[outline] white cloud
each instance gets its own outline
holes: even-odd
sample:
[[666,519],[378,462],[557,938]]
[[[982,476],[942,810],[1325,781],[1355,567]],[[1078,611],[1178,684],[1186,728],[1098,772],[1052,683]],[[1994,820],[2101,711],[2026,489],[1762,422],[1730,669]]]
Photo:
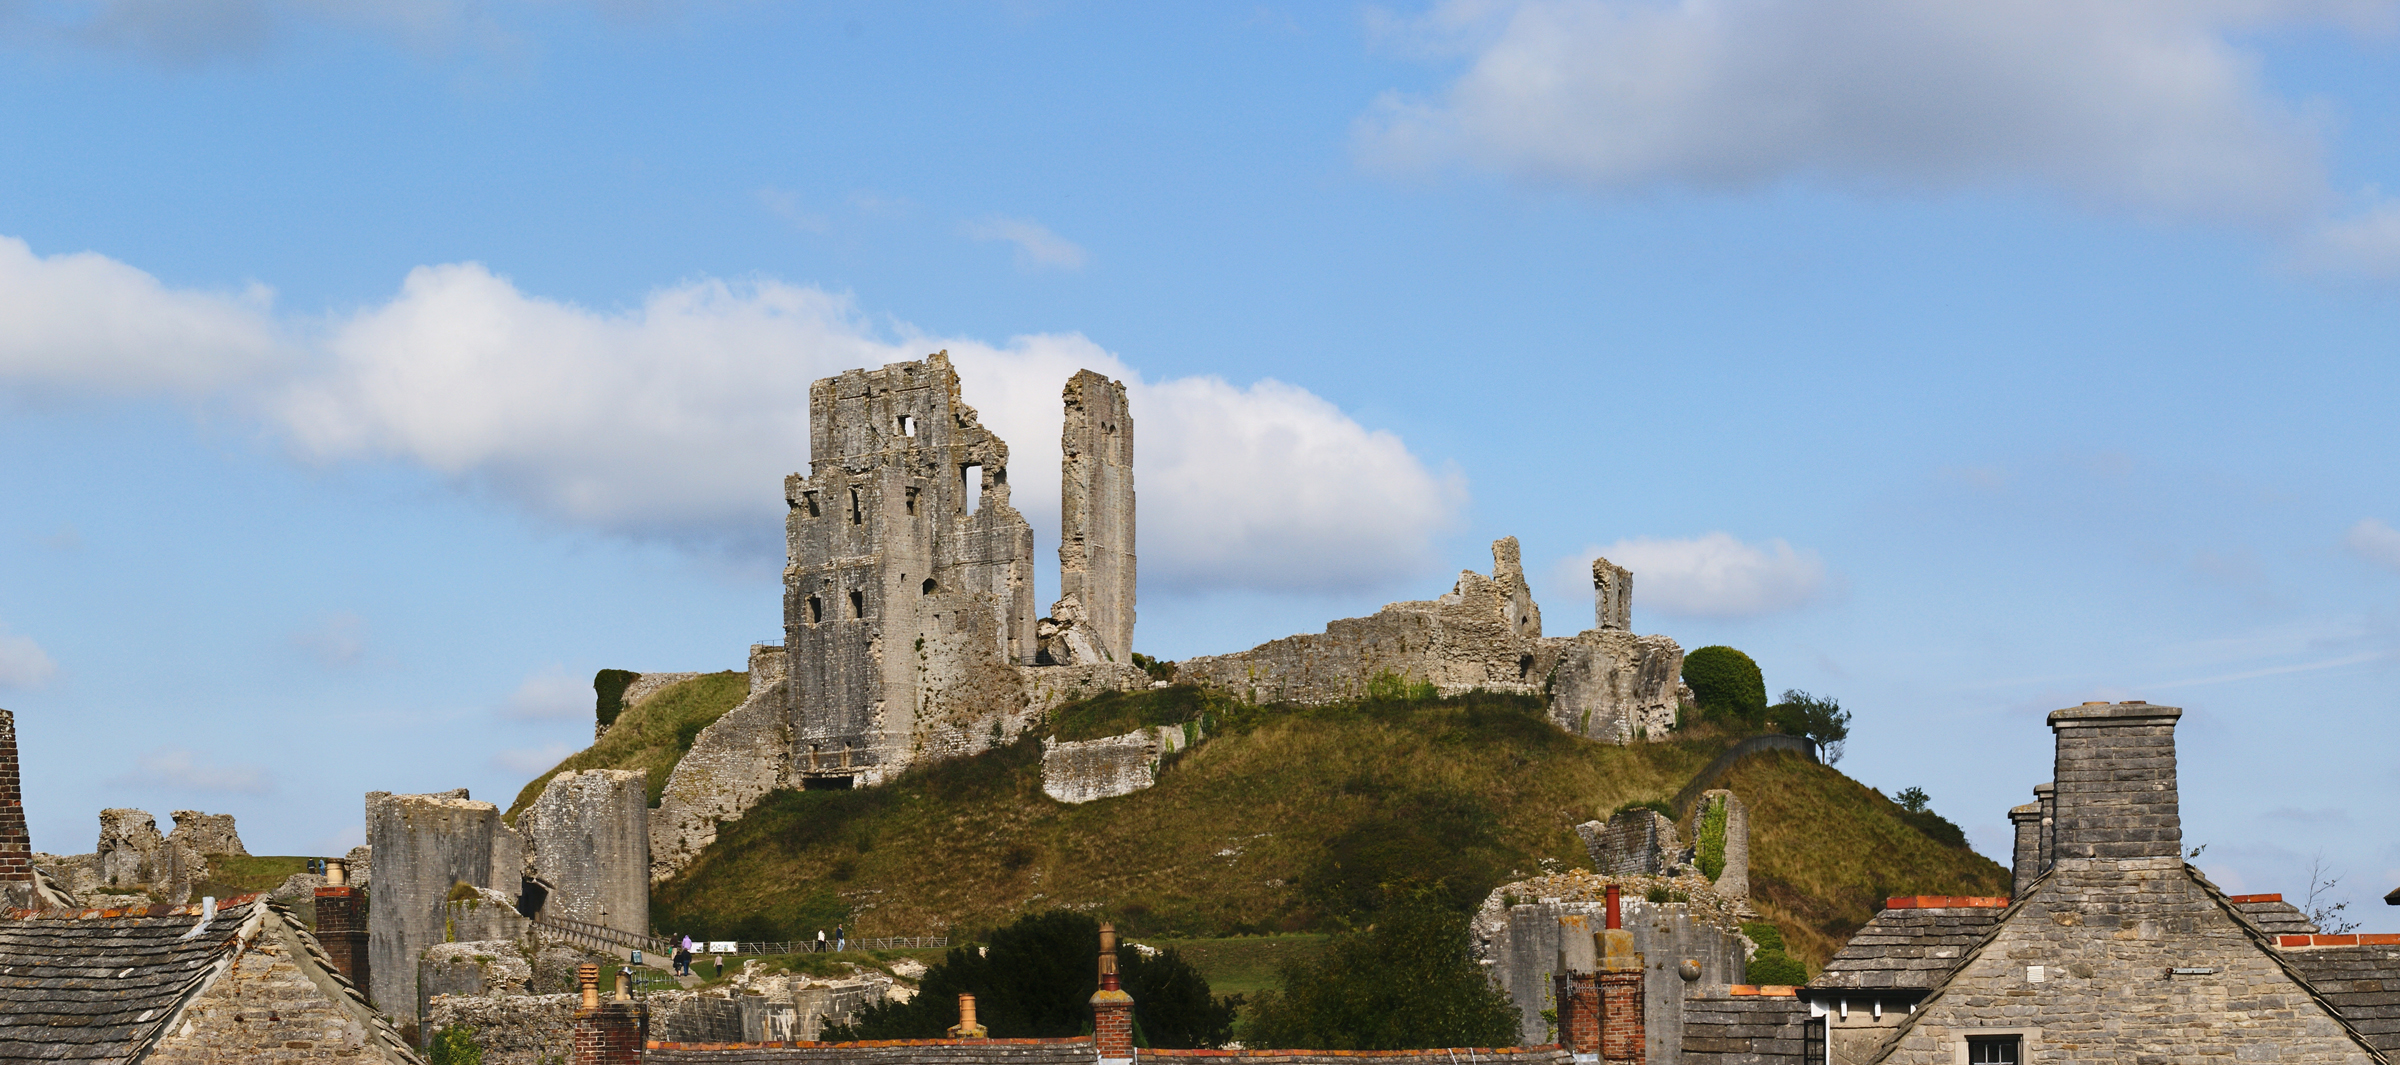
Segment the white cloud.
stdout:
[[512,694],[504,710],[505,716],[522,719],[553,719],[592,715],[595,696],[590,680],[577,678],[566,673],[563,667],[554,664],[527,676]]
[[538,748],[505,750],[495,754],[491,761],[496,768],[530,777],[545,772],[578,750],[565,744],[555,743]]
[[1827,592],[1831,580],[1826,565],[1814,551],[1796,549],[1779,538],[1754,546],[1721,531],[1687,539],[1636,538],[1621,540],[1604,547],[1588,547],[1579,555],[1561,561],[1554,571],[1555,581],[1573,580],[1588,589],[1592,559],[1602,557],[1633,572],[1634,609],[1676,616],[1711,618],[1742,618],[1773,613],[1802,607]]
[[56,663],[46,651],[30,638],[9,633],[4,626],[0,626],[0,687],[29,688],[37,687],[47,682],[56,673]]
[[217,765],[206,762],[190,750],[176,747],[161,747],[138,757],[136,769],[115,779],[113,783],[222,794],[263,794],[271,790],[270,778],[262,768],[248,765]]
[[2345,546],[2354,553],[2376,565],[2400,572],[2400,531],[2375,518],[2366,518],[2353,525],[2344,537]]
[[977,241],[1004,241],[1016,245],[1016,264],[1021,269],[1057,268],[1075,271],[1083,266],[1086,258],[1084,249],[1032,220],[996,217],[963,225],[961,233]]
[[2388,280],[2400,277],[2400,202],[2377,198],[2357,214],[2327,222],[2305,236],[2290,255],[2292,265],[2304,271],[2338,275],[2353,275]]
[[285,354],[278,326],[270,314],[271,292],[259,285],[238,296],[168,288],[151,275],[105,256],[85,252],[38,257],[24,241],[0,236],[0,386],[120,394],[162,391],[191,394],[256,374],[277,364]]
[[294,633],[291,638],[294,644],[329,667],[344,667],[357,662],[365,647],[364,634],[365,623],[358,615],[346,612],[336,612],[316,620],[310,628]]
[[1387,94],[1359,124],[1359,145],[1368,160],[1404,168],[1463,161],[1536,182],[1625,192],[1667,186],[1738,190],[1796,178],[1822,178],[1867,190],[2045,187],[2084,201],[2176,214],[2291,221],[2324,200],[2319,121],[2271,93],[2234,35],[2264,25],[2322,19],[2381,28],[2393,13],[2385,0],[2038,0],[2015,4],[1923,3],[1916,0],[1452,0],[1399,30],[1424,48],[1468,56],[1467,69],[1434,99]]

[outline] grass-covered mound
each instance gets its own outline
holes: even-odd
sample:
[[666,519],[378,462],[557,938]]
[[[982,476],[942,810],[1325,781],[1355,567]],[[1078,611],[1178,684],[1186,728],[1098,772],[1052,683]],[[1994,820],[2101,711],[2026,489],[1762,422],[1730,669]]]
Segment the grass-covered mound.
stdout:
[[667,687],[618,714],[608,731],[594,745],[568,758],[526,784],[507,811],[504,819],[513,824],[517,814],[536,800],[552,778],[561,772],[600,769],[638,770],[646,773],[649,805],[658,806],[671,769],[689,749],[701,730],[747,699],[749,675],[744,671],[727,671],[699,676]]
[[[1547,722],[1534,698],[1490,695],[1375,701],[1306,708],[1245,706],[1182,687],[1113,696],[1060,708],[1053,720],[1096,735],[1205,713],[1212,737],[1174,761],[1150,790],[1074,807],[1041,793],[1038,740],[918,768],[875,790],[775,792],[734,823],[684,872],[653,890],[654,921],[711,938],[800,939],[847,917],[854,935],[978,934],[1036,909],[1087,908],[1134,936],[1189,937],[1341,930],[1368,914],[1383,883],[1441,881],[1451,906],[1470,907],[1497,885],[1538,873],[1544,865],[1589,866],[1573,826],[1631,803],[1673,794],[1738,736],[1702,723],[1672,741],[1618,747],[1570,736]],[[1754,904],[1791,934],[1793,953],[1815,966],[1889,894],[2004,894],[2006,870],[1970,851],[1933,843],[1899,817],[1897,806],[1827,767],[1788,755],[1743,761],[1726,779],[1749,806]]]

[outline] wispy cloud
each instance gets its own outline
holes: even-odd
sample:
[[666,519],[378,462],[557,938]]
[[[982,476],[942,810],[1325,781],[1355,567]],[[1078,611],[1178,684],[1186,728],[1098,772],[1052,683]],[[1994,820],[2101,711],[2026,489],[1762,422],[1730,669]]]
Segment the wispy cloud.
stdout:
[[771,187],[761,187],[754,195],[768,212],[801,230],[809,232],[824,232],[828,227],[829,220],[826,214],[804,210],[798,193]]
[[237,764],[212,764],[191,750],[178,747],[161,747],[139,756],[134,770],[115,778],[112,782],[118,784],[217,794],[265,794],[271,790],[271,779],[265,770],[257,766]]
[[31,638],[10,633],[4,626],[0,626],[0,687],[31,688],[44,684],[56,674],[56,661]]
[[2400,532],[2379,519],[2365,518],[2351,527],[2344,537],[2344,546],[2358,556],[2383,568],[2400,572]]
[[1016,245],[1016,262],[1020,269],[1052,268],[1077,271],[1085,264],[1086,254],[1083,248],[1031,220],[994,217],[964,224],[961,233],[977,241],[1003,241]]
[[347,612],[336,612],[319,619],[310,627],[292,635],[293,643],[328,667],[341,667],[356,664],[365,648],[365,621],[357,615]]
[[2314,672],[2361,664],[2391,657],[2387,652],[2367,652],[2314,662],[2268,667],[2218,675],[2142,685],[2144,689],[2167,689],[2199,686],[2297,673]]
[[1569,581],[1588,587],[1591,560],[1601,556],[1633,572],[1634,609],[1684,617],[1743,618],[1797,609],[1816,600],[1831,588],[1831,572],[1816,551],[1796,548],[1779,538],[1752,545],[1720,531],[1693,538],[1635,538],[1588,548],[1554,567],[1554,580],[1562,585]]
[[552,664],[526,677],[510,697],[503,712],[507,717],[532,720],[569,718],[592,713],[594,696],[590,681],[569,675],[561,665]]

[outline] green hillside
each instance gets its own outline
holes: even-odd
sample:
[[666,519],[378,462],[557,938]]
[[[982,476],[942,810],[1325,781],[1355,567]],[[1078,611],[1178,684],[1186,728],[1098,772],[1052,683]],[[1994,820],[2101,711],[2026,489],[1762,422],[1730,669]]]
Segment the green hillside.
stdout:
[[518,814],[538,797],[553,777],[568,770],[616,769],[646,772],[649,804],[657,807],[672,768],[690,747],[702,729],[742,703],[748,694],[748,675],[744,670],[706,674],[665,687],[618,714],[607,732],[590,748],[571,756],[525,785],[503,817],[513,825]]
[[[1380,883],[1439,880],[1457,903],[1470,906],[1499,884],[1553,867],[1589,866],[1573,824],[1606,816],[1626,802],[1670,797],[1739,736],[1697,724],[1670,741],[1619,748],[1570,736],[1546,722],[1534,698],[1480,695],[1301,708],[1245,706],[1187,687],[1099,699],[1063,708],[1052,718],[1072,735],[1200,718],[1212,736],[1172,761],[1151,790],[1072,807],[1041,794],[1038,740],[921,768],[880,789],[775,793],[722,833],[691,867],[653,892],[657,926],[740,939],[806,938],[840,920],[857,935],[972,934],[1032,910],[1069,906],[1105,915],[1132,935],[1179,939],[1342,929],[1371,911]],[[1787,930],[1793,952],[1815,967],[1890,894],[2005,894],[2007,871],[1972,851],[1936,842],[1911,825],[1897,805],[1829,768],[1789,753],[1744,759],[1724,778],[1751,809],[1753,906]]]

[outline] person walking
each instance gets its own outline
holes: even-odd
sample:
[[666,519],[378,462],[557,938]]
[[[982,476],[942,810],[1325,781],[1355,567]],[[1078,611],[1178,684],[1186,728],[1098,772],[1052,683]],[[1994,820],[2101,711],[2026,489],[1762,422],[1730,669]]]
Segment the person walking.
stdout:
[[834,934],[836,942],[836,950],[837,952],[846,950],[846,937],[844,926],[837,924]]
[[822,929],[818,929],[816,939],[815,952],[820,953],[825,953],[827,946],[826,932]]

